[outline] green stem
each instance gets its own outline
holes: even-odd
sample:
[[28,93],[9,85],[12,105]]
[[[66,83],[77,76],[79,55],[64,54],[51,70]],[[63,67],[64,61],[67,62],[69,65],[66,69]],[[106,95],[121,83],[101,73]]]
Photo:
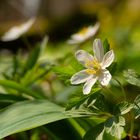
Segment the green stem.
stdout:
[[120,85],[124,98],[125,102],[126,100],[126,94],[124,88],[121,83],[120,81],[115,78],[113,79]]
[[133,136],[134,126],[134,117],[133,112],[130,112],[131,123],[130,124],[130,140],[133,140]]
[[80,136],[82,138],[86,132],[74,119],[68,119],[69,122],[74,128],[78,133]]
[[[110,89],[106,87],[101,85],[103,89],[112,95],[114,95],[114,94]],[[113,98],[116,103],[117,101],[116,97],[115,99]]]
[[42,126],[41,129],[46,132],[47,135],[53,140],[60,140],[60,138],[59,138],[55,135],[48,129],[44,126]]
[[48,79],[47,80],[51,93],[51,97],[53,100],[55,96],[55,92],[52,85],[52,81]]
[[106,112],[102,112],[98,114],[103,115],[104,115],[109,118],[114,116],[110,113]]

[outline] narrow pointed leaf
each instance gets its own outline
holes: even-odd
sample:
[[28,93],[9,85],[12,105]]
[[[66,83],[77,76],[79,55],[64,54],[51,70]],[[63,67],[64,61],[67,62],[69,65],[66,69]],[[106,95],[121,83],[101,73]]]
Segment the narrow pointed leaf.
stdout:
[[40,52],[41,52],[41,48],[40,45],[37,45],[30,54],[25,64],[25,66],[23,70],[23,75],[29,70],[33,68],[34,67],[36,63],[39,58]]
[[6,108],[0,111],[0,139],[1,139],[9,135],[19,132],[31,129],[42,125],[60,120],[64,119],[69,117],[65,112],[63,108],[57,105],[46,100],[36,100],[32,101],[25,101],[17,103]]
[[105,53],[109,51],[110,49],[110,45],[107,39],[105,39],[103,43],[103,45]]

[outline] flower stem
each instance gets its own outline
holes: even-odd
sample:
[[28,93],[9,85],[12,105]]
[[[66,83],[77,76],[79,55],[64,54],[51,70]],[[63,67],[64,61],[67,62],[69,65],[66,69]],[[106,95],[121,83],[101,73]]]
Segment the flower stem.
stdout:
[[130,112],[129,114],[131,119],[130,128],[130,140],[133,140],[133,136],[134,126],[134,116],[133,112]]
[[76,121],[77,120],[75,120],[71,118],[72,119],[68,119],[69,122],[74,128],[78,133],[81,138],[83,137],[86,132],[85,131]]
[[51,99],[53,100],[55,96],[55,92],[52,85],[52,81],[49,79],[47,79],[48,84],[51,92]]
[[121,83],[118,79],[114,78],[115,81],[120,85],[124,98],[125,102],[126,100],[126,93],[124,89],[124,88]]
[[[104,90],[112,95],[114,95],[114,93],[108,88],[104,86],[102,86],[103,90]],[[117,102],[117,99],[116,98],[112,98],[115,99],[113,100]]]

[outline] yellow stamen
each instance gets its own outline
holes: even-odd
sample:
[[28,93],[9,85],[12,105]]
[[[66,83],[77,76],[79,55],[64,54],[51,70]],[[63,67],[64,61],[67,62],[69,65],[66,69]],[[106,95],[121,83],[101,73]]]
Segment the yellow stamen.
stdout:
[[82,35],[86,34],[87,30],[87,28],[85,26],[84,28],[80,30],[78,34]]
[[93,61],[94,65],[94,68],[100,69],[101,68],[100,63],[96,60],[98,59],[94,59]]
[[88,69],[86,70],[87,74],[96,74],[96,70],[90,69]]
[[94,67],[94,61],[87,61],[85,64],[86,67]]
[[95,59],[91,61],[88,60],[85,64],[86,67],[91,67],[95,69],[100,69],[101,68],[100,63],[96,60],[98,59]]
[[101,68],[100,63],[96,60],[98,59],[95,59],[91,61],[87,61],[85,65],[88,69],[85,71],[89,74],[95,74],[99,73]]

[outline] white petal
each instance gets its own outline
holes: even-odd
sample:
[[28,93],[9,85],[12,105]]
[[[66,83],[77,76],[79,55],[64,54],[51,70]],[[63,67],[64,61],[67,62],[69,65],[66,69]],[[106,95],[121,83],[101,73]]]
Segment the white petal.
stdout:
[[80,32],[72,35],[70,40],[67,41],[69,45],[70,44],[78,44],[83,42],[87,40],[88,39],[89,39],[94,36],[97,32],[100,26],[100,23],[97,23],[93,26],[91,26],[87,27],[87,29],[85,33],[81,34]]
[[79,44],[79,41],[71,39],[70,39],[66,42],[71,45],[75,44]]
[[75,34],[70,37],[72,38],[67,41],[69,45],[70,44],[78,44],[82,43],[85,39],[84,37],[78,34]]
[[114,56],[115,58],[113,50],[111,50],[109,51],[104,55],[102,63],[102,67],[103,69],[111,65],[111,64],[114,60]]
[[76,52],[75,55],[77,59],[82,65],[86,67],[86,64],[88,61],[92,61],[94,59],[92,55],[87,52],[83,50],[80,50]]
[[85,37],[82,35],[78,34],[74,34],[74,36],[73,34],[71,38],[74,40],[79,41],[79,42],[84,40]]
[[103,60],[104,52],[104,51],[101,40],[99,39],[95,39],[93,43],[93,48],[94,54],[98,61],[101,62]]
[[101,74],[100,73],[99,79],[98,79],[101,84],[101,85],[106,86],[108,85],[110,81],[112,76],[111,75],[109,71],[105,69],[104,69]]
[[93,77],[87,81],[84,85],[83,90],[83,94],[89,94],[93,85],[94,85],[97,80],[97,77]]
[[22,35],[27,32],[34,22],[35,20],[35,18],[32,18],[30,19],[26,22],[18,26],[15,26],[10,29],[9,30],[9,31],[4,34],[1,39],[3,41],[10,41],[14,40],[18,38]]
[[78,84],[86,82],[91,76],[92,75],[87,74],[86,70],[81,70],[83,71],[78,72],[72,76],[70,80],[71,82],[71,84]]
[[94,36],[96,34],[99,29],[100,25],[100,23],[97,23],[93,26],[89,26],[88,28],[87,35],[86,35],[88,38]]

